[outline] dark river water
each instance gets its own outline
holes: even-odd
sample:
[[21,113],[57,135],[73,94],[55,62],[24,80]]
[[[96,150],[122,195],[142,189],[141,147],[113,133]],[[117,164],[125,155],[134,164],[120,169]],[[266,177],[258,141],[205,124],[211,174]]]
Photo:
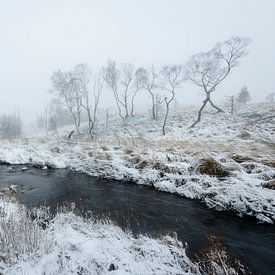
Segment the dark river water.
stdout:
[[208,245],[206,233],[211,232],[222,239],[223,244],[233,256],[237,256],[247,264],[254,274],[265,274],[270,275],[275,274],[275,226],[258,224],[253,220],[239,218],[232,215],[209,210],[198,202],[185,199],[176,195],[155,191],[148,187],[97,178],[64,169],[56,170],[40,170],[32,168],[21,172],[22,166],[0,166],[0,186],[8,186],[15,184],[22,187],[25,192],[21,196],[22,202],[28,206],[49,205],[53,207],[64,202],[75,202],[78,207],[85,211],[90,210],[97,215],[108,215],[122,227],[127,224],[134,233],[145,233],[153,236],[160,234],[175,232],[180,240],[188,243],[187,254],[192,258]]

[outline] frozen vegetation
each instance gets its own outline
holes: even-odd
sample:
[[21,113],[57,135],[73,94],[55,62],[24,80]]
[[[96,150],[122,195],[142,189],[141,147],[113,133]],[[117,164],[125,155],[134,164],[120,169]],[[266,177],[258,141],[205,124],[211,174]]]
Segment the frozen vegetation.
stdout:
[[255,217],[258,222],[275,223],[275,192],[274,188],[275,172],[275,132],[274,115],[275,109],[274,104],[259,104],[243,107],[234,115],[223,113],[216,114],[211,110],[206,110],[202,121],[194,128],[190,128],[190,123],[196,115],[196,109],[184,109],[171,112],[167,126],[167,132],[165,136],[161,135],[161,129],[157,123],[151,120],[147,114],[141,114],[129,119],[129,123],[123,125],[117,118],[109,121],[110,128],[105,126],[104,117],[97,126],[98,138],[94,143],[89,138],[89,132],[84,123],[80,128],[81,134],[80,138],[76,136],[69,140],[66,139],[73,127],[67,127],[58,132],[58,137],[53,132],[46,136],[38,136],[12,142],[2,142],[0,149],[0,159],[1,163],[32,165],[42,169],[53,168],[69,168],[79,172],[97,176],[116,179],[154,187],[158,190],[177,194],[186,198],[199,200],[208,207],[220,211],[231,211],[240,216],[246,215]]
[[1,216],[0,230],[1,242],[1,261],[0,266],[2,274],[37,274],[139,274],[198,274],[198,268],[186,256],[182,243],[168,236],[155,240],[145,236],[134,238],[131,233],[125,233],[118,227],[107,221],[98,221],[94,219],[84,219],[70,212],[58,213],[43,230],[41,223],[47,219],[47,211],[42,209],[31,212],[18,203],[7,201],[2,198],[0,202]]
[[199,261],[193,262],[186,256],[185,248],[181,242],[177,240],[175,236],[163,236],[158,239],[153,239],[147,236],[133,236],[131,232],[126,232],[107,220],[99,220],[93,217],[87,218],[82,218],[76,215],[70,210],[63,208],[52,220],[47,209],[28,209],[21,205],[15,200],[1,193],[0,202],[0,266],[1,274],[43,274],[47,275],[54,274],[154,274],[206,274],[238,274],[238,271],[245,270],[244,266],[240,264],[238,260],[232,260],[224,248],[214,243],[203,255]]
[[[274,3],[259,4],[247,0],[238,5],[217,1],[211,5],[208,1],[163,1],[48,1],[1,5],[0,16],[1,51],[0,112],[0,274],[76,275],[101,274],[171,274],[224,275],[251,274],[246,265],[242,265],[242,259],[257,273],[274,273],[273,254],[275,211],[275,126],[274,37]],[[126,229],[120,226],[120,218],[127,221],[120,209],[130,211],[135,225]],[[107,217],[95,216],[96,210],[103,214],[107,209],[117,213],[117,225]],[[137,235],[133,232],[151,232],[150,226],[159,232],[177,231],[169,235]],[[38,208],[27,208],[31,204],[24,196],[48,204]],[[49,171],[41,173],[37,170],[69,169],[56,171],[57,177]],[[79,174],[86,174],[80,183]],[[44,189],[50,190],[48,200]],[[204,244],[205,234],[210,244]],[[21,181],[26,190],[20,190]],[[144,231],[140,221],[144,218]],[[67,207],[59,204],[64,200]]]

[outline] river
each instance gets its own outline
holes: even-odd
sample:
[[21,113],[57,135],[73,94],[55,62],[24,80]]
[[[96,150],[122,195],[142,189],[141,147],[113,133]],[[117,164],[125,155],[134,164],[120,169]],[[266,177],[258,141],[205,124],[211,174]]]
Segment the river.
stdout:
[[254,274],[275,274],[275,229],[274,225],[257,224],[255,220],[249,219],[243,219],[227,213],[221,213],[208,209],[197,201],[189,200],[175,195],[157,191],[145,186],[123,183],[117,181],[98,178],[74,172],[67,169],[47,170],[41,170],[29,167],[26,171],[22,171],[22,166],[9,166],[1,165],[0,170],[0,186],[18,185],[25,193],[19,193],[20,200],[28,206],[48,205],[54,210],[56,206],[65,202],[74,202],[77,208],[84,212],[91,211],[96,215],[107,215],[119,225],[123,227],[129,227],[136,234],[141,233],[156,236],[173,232],[177,232],[178,239],[188,244],[187,255],[194,259],[198,253],[208,245],[206,233],[211,232],[222,239],[223,244],[233,256],[237,256],[247,264]]

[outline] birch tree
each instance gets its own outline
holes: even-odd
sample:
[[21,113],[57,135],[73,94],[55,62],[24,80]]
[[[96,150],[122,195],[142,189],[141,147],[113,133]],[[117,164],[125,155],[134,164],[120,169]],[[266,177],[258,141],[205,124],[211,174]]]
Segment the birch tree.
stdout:
[[78,92],[81,96],[81,100],[80,105],[85,111],[87,115],[88,121],[88,128],[90,137],[94,140],[95,131],[95,127],[97,115],[98,107],[100,96],[102,92],[103,86],[103,80],[101,71],[93,72],[91,68],[90,68],[88,64],[77,64],[74,69],[74,75],[78,84],[77,87],[79,91]]
[[[134,83],[135,73],[135,69],[134,65],[127,63],[121,64],[118,68],[114,61],[110,61],[104,69],[104,79],[107,85],[113,92],[116,104],[118,109],[119,114],[124,124],[129,117],[130,113],[130,105],[129,101],[131,97],[132,92],[132,88],[131,88]],[[134,100],[132,96],[132,103]]]
[[165,108],[165,113],[163,122],[162,127],[162,134],[165,135],[166,133],[165,129],[166,127],[167,120],[169,113],[170,109],[170,105],[173,101],[175,99],[175,95],[176,89],[177,89],[182,86],[182,84],[184,81],[183,67],[180,65],[175,65],[171,66],[166,66],[162,68],[161,72],[162,88],[165,92],[164,98]]
[[159,72],[156,68],[155,65],[153,65],[148,69],[146,71],[146,75],[144,80],[145,82],[144,88],[145,86],[145,88],[148,92],[151,98],[151,107],[152,119],[155,120],[157,119],[157,97],[159,86],[159,82],[158,84],[159,78]]
[[131,97],[131,111],[130,113],[131,117],[134,117],[134,101],[138,92],[143,89],[145,88],[147,80],[146,70],[144,68],[140,67],[135,71],[133,87],[132,86]]
[[217,106],[212,102],[211,96],[215,91],[228,76],[234,67],[238,67],[240,59],[244,57],[247,53],[246,49],[251,40],[247,38],[235,36],[227,40],[222,43],[217,44],[214,48],[207,52],[203,52],[192,56],[186,65],[186,78],[194,84],[199,87],[203,90],[205,94],[205,98],[201,107],[198,113],[197,120],[193,123],[191,127],[194,127],[197,123],[201,121],[202,112],[205,107],[208,103],[219,112],[223,112],[223,110]]
[[66,106],[70,113],[73,119],[74,123],[76,129],[78,134],[80,133],[79,126],[80,128],[81,118],[81,103],[82,99],[80,93],[79,94],[78,84],[72,72],[63,72],[59,70],[59,71],[54,72],[51,77],[51,81],[53,89],[52,92],[56,92],[58,96],[64,105]]

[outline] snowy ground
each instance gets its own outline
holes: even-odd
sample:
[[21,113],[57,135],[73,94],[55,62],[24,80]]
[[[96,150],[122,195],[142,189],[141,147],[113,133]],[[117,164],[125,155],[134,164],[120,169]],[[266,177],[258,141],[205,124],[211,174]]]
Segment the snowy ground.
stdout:
[[189,260],[181,243],[174,238],[167,236],[155,240],[145,236],[136,238],[130,233],[123,232],[120,228],[107,221],[100,221],[93,219],[83,219],[70,212],[60,213],[51,220],[45,230],[40,225],[41,217],[48,213],[41,210],[31,212],[18,203],[8,201],[4,198],[0,198],[0,209],[1,213],[0,220],[0,270],[1,274],[78,274],[185,274],[199,274],[198,267]]
[[[230,210],[241,216],[245,215],[254,216],[259,222],[275,223],[275,190],[262,187],[275,181],[275,119],[261,120],[261,119],[275,114],[275,105],[259,104],[240,109],[234,117],[226,113],[216,114],[211,110],[207,110],[201,123],[196,128],[189,128],[196,115],[196,110],[192,109],[175,111],[171,113],[167,129],[167,135],[162,137],[159,125],[149,119],[147,115],[140,115],[130,120],[128,126],[122,127],[121,123],[116,119],[109,121],[108,129],[104,123],[99,125],[100,139],[96,142],[90,142],[83,136],[81,141],[69,143],[63,140],[66,133],[64,129],[57,139],[52,137],[43,137],[14,142],[2,142],[0,149],[0,161],[13,164],[32,164],[43,168],[50,167],[63,168],[67,167],[80,172],[152,186],[159,190],[178,194],[191,199],[197,199],[209,207],[218,210]],[[215,166],[208,169],[207,165]]]
[[62,275],[73,274],[85,275],[102,274],[163,274],[167,275],[171,274],[240,274],[237,272],[246,268],[237,260],[233,260],[223,247],[215,246],[209,248],[197,262],[192,262],[186,255],[184,245],[174,237],[163,236],[158,239],[154,239],[144,236],[135,237],[129,232],[124,231],[107,220],[98,220],[92,217],[85,219],[75,215],[71,210],[65,209],[57,214],[54,218],[50,219],[47,209],[28,209],[9,197],[0,192],[0,274],[16,275],[21,274],[53,275],[58,274]]

